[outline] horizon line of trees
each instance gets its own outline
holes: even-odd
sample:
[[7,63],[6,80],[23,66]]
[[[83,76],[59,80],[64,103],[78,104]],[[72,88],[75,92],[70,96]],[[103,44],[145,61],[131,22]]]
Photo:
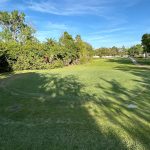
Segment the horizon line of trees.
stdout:
[[13,70],[46,69],[61,67],[74,64],[84,63],[88,61],[92,58],[93,54],[93,50],[92,46],[88,43],[82,40],[81,35],[77,35],[74,39],[68,32],[64,32],[57,42],[56,40],[55,40],[51,38],[47,38],[45,42],[40,42],[35,36],[35,30],[25,22],[25,14],[16,10],[15,10],[11,12],[4,11],[0,11],[0,26],[2,30],[0,33],[0,72],[12,71]]
[[127,48],[123,46],[121,47],[123,48],[119,48],[114,46],[110,48],[103,47],[99,48],[94,51],[94,55],[96,55],[100,57],[107,56],[122,56],[127,55],[135,57],[138,56],[143,57],[143,56],[147,57],[148,55],[149,52],[150,54],[150,34],[147,33],[143,35],[141,40],[141,44],[137,44],[130,47],[131,48]]
[[115,46],[114,46],[110,48],[104,47],[103,47],[96,49],[94,54],[97,56],[101,57],[106,56],[122,56],[127,55],[127,50],[123,45],[122,48],[119,48]]

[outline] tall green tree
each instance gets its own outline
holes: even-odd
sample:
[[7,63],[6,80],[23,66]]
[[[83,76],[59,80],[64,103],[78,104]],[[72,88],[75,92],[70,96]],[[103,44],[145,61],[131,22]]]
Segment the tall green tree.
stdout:
[[144,50],[144,52],[147,52],[145,53],[150,52],[150,34],[144,34],[142,37],[142,43]]
[[131,57],[132,56],[138,55],[143,53],[143,48],[141,44],[136,44],[138,45],[135,45],[129,48],[128,53]]
[[78,35],[75,37],[75,41],[77,52],[77,57],[80,58],[81,58],[82,52],[84,48],[84,44],[83,40],[82,40],[80,35]]
[[16,10],[15,10],[11,12],[3,11],[0,12],[0,25],[2,28],[2,32],[0,32],[0,39],[4,41],[13,41],[11,40],[18,42],[24,42],[28,40],[31,40],[33,37],[33,35],[35,31],[29,26],[25,23],[25,15],[24,13],[20,13]]
[[70,65],[69,64],[73,63],[74,59],[75,61],[77,56],[77,51],[75,43],[73,38],[68,32],[64,32],[62,36],[60,37],[59,42],[62,47],[62,49],[64,53],[64,59],[66,63],[66,64]]
[[78,35],[75,37],[75,41],[77,52],[78,55],[77,55],[81,63],[87,62],[93,55],[93,50],[92,46],[88,43],[83,41],[80,35]]

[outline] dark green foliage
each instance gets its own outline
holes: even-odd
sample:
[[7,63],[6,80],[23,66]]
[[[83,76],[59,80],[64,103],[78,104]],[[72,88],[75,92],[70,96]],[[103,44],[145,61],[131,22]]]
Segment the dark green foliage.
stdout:
[[142,37],[142,44],[145,52],[150,52],[150,34],[144,34]]
[[43,69],[47,69],[66,66],[69,65],[81,63],[88,61],[92,56],[92,46],[91,46],[87,43],[83,41],[79,35],[80,39],[73,39],[73,38],[68,32],[64,32],[62,36],[60,38],[58,42],[50,38],[46,42],[40,43],[34,36],[35,31],[32,27],[28,26],[25,22],[25,14],[23,13],[19,13],[18,11],[14,11],[10,13],[8,12],[0,12],[0,25],[2,29],[0,33],[0,70],[1,72],[5,71],[14,70],[22,70]]
[[0,55],[0,73],[5,72],[11,71],[12,70],[10,65],[9,64],[8,60],[7,59],[6,55],[2,55],[1,57]]
[[62,58],[66,66],[67,65],[72,64],[77,58],[77,50],[76,45],[74,41],[74,40],[71,35],[70,35],[66,32],[64,32],[64,33],[59,40],[60,46],[62,47],[61,51],[62,49]]

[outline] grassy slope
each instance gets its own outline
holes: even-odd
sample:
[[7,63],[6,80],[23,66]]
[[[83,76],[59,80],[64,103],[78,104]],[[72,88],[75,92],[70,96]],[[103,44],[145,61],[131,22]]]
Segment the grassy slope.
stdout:
[[[150,70],[143,69],[130,64],[129,60],[100,60],[96,60],[89,64],[78,66],[67,67],[60,69],[56,69],[49,71],[26,71],[23,73],[17,73],[10,75],[0,75],[0,149],[16,150],[33,149],[37,150],[50,149],[66,150],[77,149],[93,150],[100,149],[114,150],[133,149],[149,149],[150,118],[150,92],[149,94],[150,86],[150,77],[149,79]],[[126,106],[130,104],[134,104],[138,107],[135,109],[130,109]]]

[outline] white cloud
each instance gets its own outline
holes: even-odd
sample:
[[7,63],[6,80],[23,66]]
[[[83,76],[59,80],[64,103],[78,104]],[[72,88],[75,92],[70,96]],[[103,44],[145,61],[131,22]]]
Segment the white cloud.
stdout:
[[[71,32],[76,32],[78,29],[75,27],[64,23],[54,22],[42,22],[44,23],[40,24],[40,29],[41,27],[42,31],[51,31],[60,32],[58,33],[66,31]],[[38,24],[39,24],[39,22],[35,23]]]
[[49,1],[43,2],[44,1],[38,2],[29,2],[28,4],[28,8],[36,11],[48,13],[58,15],[67,15],[65,16],[71,15],[88,14],[95,14],[99,15],[103,13],[103,11],[107,8],[103,6],[89,5],[91,4],[87,3],[80,1],[80,2],[77,0],[76,3],[71,2],[67,1],[62,4],[63,3],[58,4],[54,2]]
[[120,9],[124,7],[130,7],[138,3],[141,0],[131,0],[133,1],[125,0],[121,0],[123,1],[117,0],[79,0],[67,0],[59,1],[59,2],[47,0],[48,1],[43,1],[37,2],[31,1],[26,4],[28,4],[28,8],[33,10],[36,11],[48,13],[58,15],[71,15],[92,14],[107,17],[109,13],[110,14],[113,13],[113,12],[118,5]]
[[120,31],[124,31],[127,29],[123,27],[117,27],[115,28],[109,28],[99,29],[98,28],[96,32],[90,33],[90,35],[95,35],[106,34],[115,33]]

